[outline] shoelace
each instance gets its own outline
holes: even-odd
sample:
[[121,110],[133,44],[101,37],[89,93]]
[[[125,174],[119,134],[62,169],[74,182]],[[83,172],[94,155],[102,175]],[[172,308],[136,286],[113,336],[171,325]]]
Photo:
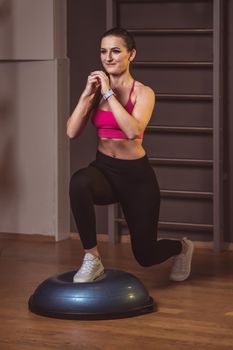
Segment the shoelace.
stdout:
[[82,274],[88,272],[88,273],[92,271],[92,270],[95,266],[96,262],[95,259],[91,260],[92,259],[84,259],[83,263],[79,271]]

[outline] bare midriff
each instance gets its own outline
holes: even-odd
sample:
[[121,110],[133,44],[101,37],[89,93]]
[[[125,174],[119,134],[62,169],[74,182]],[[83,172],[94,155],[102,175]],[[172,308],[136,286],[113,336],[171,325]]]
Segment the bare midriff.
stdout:
[[102,153],[111,157],[115,158],[128,160],[137,159],[142,157],[145,155],[145,151],[143,147],[142,146],[142,139],[136,139],[132,140],[126,139],[115,139],[103,138],[99,138],[98,146],[98,150]]

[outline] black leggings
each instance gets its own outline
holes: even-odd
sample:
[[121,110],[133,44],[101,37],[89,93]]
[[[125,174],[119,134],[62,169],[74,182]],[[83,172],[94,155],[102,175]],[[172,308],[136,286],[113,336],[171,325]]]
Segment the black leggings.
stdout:
[[71,177],[70,186],[70,193],[71,207],[84,249],[91,249],[97,245],[96,234],[96,226],[94,205],[105,205],[115,203],[120,203],[122,209],[130,232],[132,248],[135,257],[139,264],[143,266],[149,266],[160,263],[181,252],[182,246],[181,242],[177,240],[162,239],[157,241],[157,226],[159,217],[160,199],[160,192],[156,177],[146,155],[144,157],[134,160],[124,160],[111,157],[97,151],[96,158],[87,168],[80,169]]

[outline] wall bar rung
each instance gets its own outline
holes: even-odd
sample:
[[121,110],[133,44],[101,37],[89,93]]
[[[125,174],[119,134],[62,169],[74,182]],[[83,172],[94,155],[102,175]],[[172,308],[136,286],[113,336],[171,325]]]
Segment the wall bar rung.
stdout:
[[211,167],[213,166],[213,162],[212,160],[192,159],[188,159],[168,158],[161,158],[149,157],[149,160],[152,165],[172,166],[186,166],[205,167]]
[[174,190],[161,190],[160,192],[162,197],[165,198],[184,199],[199,199],[212,200],[213,198],[213,193],[211,192],[192,191]]
[[172,126],[166,126],[148,125],[146,129],[147,132],[169,133],[173,133],[196,134],[206,134],[210,135],[213,133],[213,129],[212,128],[204,127],[190,127]]
[[173,68],[212,68],[213,66],[213,62],[209,61],[134,61],[133,63],[133,67],[139,68],[142,67],[148,67],[148,68],[152,67]]
[[[213,230],[213,225],[207,224],[186,223],[180,222],[167,222],[159,221],[158,226],[159,229],[162,230],[180,230],[184,231],[186,230],[198,232],[212,232]],[[119,217],[114,220],[119,224],[123,226],[126,226],[127,224],[125,219]]]
[[172,230],[193,231],[197,232],[201,232],[205,231],[206,232],[212,232],[213,230],[213,225],[205,224],[186,223],[168,222],[164,222],[160,221],[158,225],[158,228],[161,230],[167,230],[165,229]]
[[212,101],[213,97],[213,95],[207,94],[177,94],[161,93],[157,93],[156,96],[158,100],[173,100],[182,101],[186,100],[191,101]]
[[212,35],[213,33],[213,29],[211,28],[150,28],[146,29],[138,28],[131,29],[133,28],[128,28],[129,32],[135,35]]

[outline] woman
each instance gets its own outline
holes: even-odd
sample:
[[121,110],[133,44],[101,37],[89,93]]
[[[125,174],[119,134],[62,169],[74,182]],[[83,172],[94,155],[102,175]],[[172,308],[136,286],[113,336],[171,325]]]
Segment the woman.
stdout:
[[101,39],[101,60],[104,70],[91,72],[87,80],[86,86],[74,111],[67,122],[67,134],[71,139],[79,136],[90,118],[98,131],[98,147],[96,158],[87,168],[81,169],[72,176],[70,184],[70,191],[71,207],[85,252],[83,264],[73,278],[74,282],[87,282],[92,281],[101,275],[104,271],[97,245],[94,205],[105,205],[119,202],[121,206],[130,231],[132,250],[137,261],[143,266],[149,266],[161,263],[171,257],[175,257],[170,279],[176,281],[182,281],[189,277],[193,250],[193,243],[185,238],[180,241],[176,240],[162,239],[157,241],[157,225],[159,216],[160,198],[160,192],[155,173],[150,165],[145,151],[142,145],[144,131],[151,117],[155,102],[155,95],[152,89],[138,81],[135,81],[130,73],[129,67],[136,54],[136,49],[134,38],[125,30],[121,28],[114,28],[104,33]]

